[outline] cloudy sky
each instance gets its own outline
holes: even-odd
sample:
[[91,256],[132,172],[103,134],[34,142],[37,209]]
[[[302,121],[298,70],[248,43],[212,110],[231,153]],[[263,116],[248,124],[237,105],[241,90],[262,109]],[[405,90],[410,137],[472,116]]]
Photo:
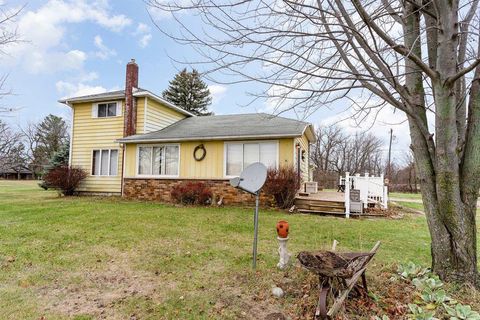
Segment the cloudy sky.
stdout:
[[[171,59],[184,61],[195,60],[194,48],[177,44],[160,32],[152,22],[144,2],[140,0],[119,1],[107,0],[51,0],[7,1],[0,1],[8,7],[27,5],[14,23],[23,42],[7,49],[6,54],[0,58],[0,74],[8,74],[7,86],[14,94],[3,99],[1,104],[21,109],[6,120],[18,125],[30,121],[37,121],[50,113],[69,117],[69,109],[56,101],[64,97],[103,92],[123,88],[125,64],[134,57],[140,67],[140,86],[159,94],[167,87],[168,82],[182,66]],[[208,83],[213,96],[212,110],[217,114],[252,112],[265,112],[272,109],[267,101],[255,101],[252,105],[248,92],[256,91],[255,84],[223,85]],[[389,130],[393,126],[395,138],[393,152],[399,155],[409,145],[408,128],[401,114],[386,110],[378,116],[375,125],[368,121],[362,125],[386,140]],[[339,105],[332,108],[322,108],[306,120],[315,124],[336,122],[347,117],[348,113],[341,113],[345,106]],[[154,20],[166,30],[178,28],[168,15],[152,12]],[[343,121],[338,123],[352,131],[358,130],[354,121]],[[297,117],[292,112],[289,117]]]

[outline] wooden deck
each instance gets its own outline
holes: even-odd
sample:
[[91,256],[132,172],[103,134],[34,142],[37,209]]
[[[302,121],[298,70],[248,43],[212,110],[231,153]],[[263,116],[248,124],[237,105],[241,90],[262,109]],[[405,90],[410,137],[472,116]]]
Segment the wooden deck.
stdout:
[[306,196],[297,196],[295,200],[295,205],[298,212],[304,213],[323,214],[341,216],[345,216],[345,209],[344,194],[339,192],[329,191],[320,191],[320,192]]

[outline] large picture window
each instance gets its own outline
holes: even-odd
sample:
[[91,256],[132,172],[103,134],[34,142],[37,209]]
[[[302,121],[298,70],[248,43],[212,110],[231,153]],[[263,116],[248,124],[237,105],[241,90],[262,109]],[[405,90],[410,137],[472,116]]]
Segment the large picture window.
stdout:
[[93,150],[92,171],[92,175],[101,176],[116,176],[118,173],[118,150],[114,149],[104,149],[102,150]]
[[179,164],[179,145],[156,145],[154,146],[144,146],[138,147],[138,175],[161,176],[178,176]]
[[236,176],[240,175],[241,171],[252,163],[259,162],[263,163],[268,168],[277,168],[278,164],[277,162],[278,154],[277,150],[278,146],[278,142],[247,142],[243,143],[233,142],[231,143],[226,143],[226,155],[225,172],[226,176]]

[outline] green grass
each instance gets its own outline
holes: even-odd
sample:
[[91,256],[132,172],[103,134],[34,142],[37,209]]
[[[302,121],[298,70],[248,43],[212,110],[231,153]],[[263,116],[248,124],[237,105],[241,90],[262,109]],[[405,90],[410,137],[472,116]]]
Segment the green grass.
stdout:
[[210,208],[178,207],[149,202],[128,201],[116,198],[71,197],[62,199],[54,192],[41,190],[34,182],[0,182],[0,319],[39,319],[43,316],[47,319],[94,319],[104,317],[111,319],[224,319],[255,318],[263,312],[287,309],[295,303],[293,297],[279,301],[269,297],[271,285],[285,278],[285,272],[275,269],[278,261],[275,225],[279,219],[287,219],[291,226],[289,249],[294,255],[303,250],[312,250],[328,247],[335,238],[340,242],[339,248],[351,250],[367,250],[378,240],[382,240],[382,246],[374,262],[380,264],[411,261],[428,265],[430,261],[429,238],[425,218],[420,215],[408,215],[401,220],[383,219],[347,219],[309,215],[292,215],[272,210],[260,210],[259,259],[257,272],[251,270],[252,208]]
[[422,197],[421,193],[409,193],[395,192],[391,192],[390,194],[389,192],[389,197],[392,198],[406,199],[421,200],[422,198]]
[[411,202],[401,201],[397,203],[403,207],[404,207],[418,211],[422,211],[424,210],[423,203],[413,202]]

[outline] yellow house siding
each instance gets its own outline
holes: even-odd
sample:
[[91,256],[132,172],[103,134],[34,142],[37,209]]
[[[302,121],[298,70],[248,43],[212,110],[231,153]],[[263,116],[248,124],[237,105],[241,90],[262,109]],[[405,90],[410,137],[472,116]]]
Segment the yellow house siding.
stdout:
[[302,137],[298,138],[295,139],[295,144],[300,143],[301,148],[302,152],[304,149],[305,153],[305,159],[300,161],[300,165],[302,174],[302,178],[304,182],[309,181],[309,141],[305,134],[303,134]]
[[146,133],[145,130],[145,104],[146,98],[142,97],[138,98],[137,99],[137,109],[136,128],[136,134],[141,134]]
[[[180,163],[179,178],[184,179],[224,179],[224,149],[225,141],[193,141],[191,142],[172,142],[180,145]],[[294,165],[293,160],[294,138],[287,139],[277,139],[278,143],[279,165]],[[135,177],[137,170],[137,148],[138,144],[127,144],[125,162],[125,177]],[[206,157],[201,161],[196,161],[193,156],[193,151],[198,144],[203,144],[206,150]]]
[[145,118],[144,117],[145,125],[145,133],[156,131],[164,128],[180,120],[185,118],[186,116],[174,110],[163,105],[155,100],[147,98]]
[[134,177],[136,174],[136,162],[137,152],[136,154],[137,145],[135,144],[126,144],[125,147],[125,166],[124,173],[125,177]]
[[[92,103],[80,103],[72,105],[74,109],[73,118],[74,128],[73,132],[71,165],[80,167],[87,171],[88,176],[81,184],[77,191],[121,193],[121,187],[122,150],[119,144],[113,141],[123,136],[123,111],[124,107],[122,101],[122,116],[107,118],[96,118],[92,117]],[[118,149],[118,171],[116,176],[92,176],[91,173],[93,151],[97,149]]]
[[[185,178],[223,178],[224,141],[216,141],[202,142],[198,141],[196,142],[187,142],[181,143],[180,150],[180,177]],[[193,156],[193,151],[198,144],[203,144],[206,151],[206,157],[201,161],[196,161]]]
[[286,165],[286,166],[293,165],[294,165],[294,141],[293,137],[288,139],[280,139],[279,142],[279,166]]

